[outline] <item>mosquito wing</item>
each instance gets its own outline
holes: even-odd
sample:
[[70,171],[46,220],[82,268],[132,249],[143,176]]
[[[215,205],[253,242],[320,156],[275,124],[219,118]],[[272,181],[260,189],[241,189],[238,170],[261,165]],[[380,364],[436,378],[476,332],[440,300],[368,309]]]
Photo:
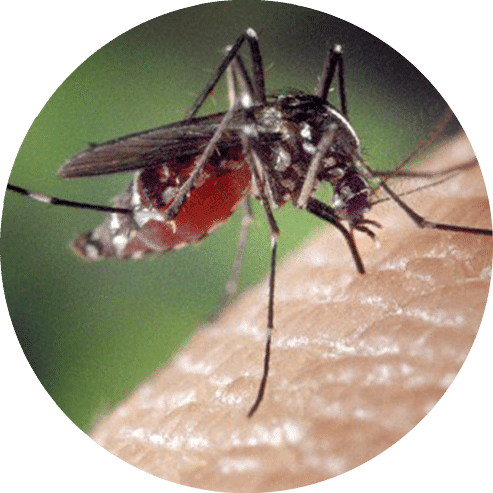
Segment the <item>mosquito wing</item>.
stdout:
[[[95,145],[69,159],[59,171],[59,176],[65,178],[85,177],[127,172],[149,167],[153,167],[171,161],[200,154],[206,146],[223,118],[224,112],[186,121],[179,122],[149,130],[132,134],[101,144]],[[220,151],[235,145],[241,145],[240,132],[245,123],[244,113],[239,111],[233,117],[218,146]]]

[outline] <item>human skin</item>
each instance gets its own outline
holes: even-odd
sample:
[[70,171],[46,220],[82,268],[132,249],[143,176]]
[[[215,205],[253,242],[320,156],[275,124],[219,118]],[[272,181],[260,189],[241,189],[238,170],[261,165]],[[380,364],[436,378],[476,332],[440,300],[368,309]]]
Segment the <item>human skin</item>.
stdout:
[[[173,482],[209,490],[244,492],[273,491],[308,485],[344,473],[380,454],[415,427],[440,399],[458,373],[474,341],[483,313],[490,284],[493,241],[491,237],[418,229],[396,204],[388,202],[372,209],[368,217],[381,223],[382,229],[376,230],[379,245],[364,235],[355,236],[367,273],[358,275],[343,239],[333,228],[324,228],[321,234],[280,266],[276,278],[275,305],[275,326],[272,343],[271,370],[264,399],[253,418],[246,417],[254,400],[261,376],[266,316],[267,282],[243,294],[216,321],[198,330],[176,357],[94,427],[90,436],[109,451],[140,469]],[[406,202],[427,218],[445,223],[491,228],[491,216],[479,167],[475,167],[440,185],[405,196]],[[442,169],[469,160],[473,152],[464,137],[443,148],[420,166],[424,169]]]

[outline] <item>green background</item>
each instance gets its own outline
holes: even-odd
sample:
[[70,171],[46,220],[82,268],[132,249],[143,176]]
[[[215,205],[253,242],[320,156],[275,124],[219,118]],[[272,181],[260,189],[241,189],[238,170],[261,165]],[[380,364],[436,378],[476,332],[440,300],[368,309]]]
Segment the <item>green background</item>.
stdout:
[[[290,87],[312,93],[327,50],[335,42],[344,45],[350,118],[362,141],[364,157],[371,166],[394,167],[423,138],[444,112],[445,102],[419,72],[392,49],[369,34],[345,22],[313,10],[276,3],[232,2],[210,4],[171,13],[147,22],[113,40],[80,65],[55,92],[32,125],[15,162],[10,181],[19,186],[73,200],[107,204],[130,180],[129,174],[61,182],[55,173],[67,158],[87,147],[88,142],[99,142],[182,119],[195,98],[221,60],[221,50],[250,25],[258,31],[266,70],[267,88],[269,92],[288,91]],[[160,257],[127,262],[110,260],[90,264],[75,257],[67,246],[74,236],[102,222],[101,213],[47,206],[7,192],[3,217],[1,250],[4,287],[11,318],[26,356],[42,384],[65,413],[84,431],[173,355],[189,334],[214,313],[223,292],[235,252],[240,214],[235,214],[228,223],[200,244]],[[242,289],[261,280],[267,272],[270,241],[261,209],[255,204],[256,223],[251,229],[241,284]],[[287,206],[275,213],[282,231],[279,247],[281,257],[294,248],[311,231],[325,226],[316,218]],[[218,87],[202,113],[220,111],[227,107],[224,86]]]

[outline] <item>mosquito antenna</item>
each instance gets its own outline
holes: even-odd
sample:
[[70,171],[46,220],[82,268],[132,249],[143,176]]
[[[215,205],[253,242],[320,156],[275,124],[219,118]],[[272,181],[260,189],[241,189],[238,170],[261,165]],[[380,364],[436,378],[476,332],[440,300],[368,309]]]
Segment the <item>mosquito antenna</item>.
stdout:
[[[413,188],[404,192],[398,193],[399,197],[410,195],[422,190],[432,188],[448,181],[456,177],[460,172],[468,169],[478,164],[476,159],[467,162],[447,169],[434,172],[404,171],[400,171],[395,175],[392,173],[393,178],[397,177],[406,179],[418,179],[438,177],[440,176],[447,175],[441,179],[418,187]],[[390,197],[384,197],[370,203],[371,207],[390,200]],[[373,172],[377,176],[386,176],[389,174],[385,172],[381,173],[377,172]]]
[[[420,228],[443,230],[447,231],[462,232],[491,236],[493,232],[491,229],[477,228],[473,228],[429,221],[417,213],[410,207],[387,185],[386,181],[377,178],[379,184],[385,191],[403,210],[412,220]],[[357,162],[360,168],[370,177],[376,178],[373,174],[371,169],[359,158]]]
[[388,178],[409,178],[413,179],[420,178],[427,178],[438,177],[454,173],[454,175],[458,172],[466,170],[475,166],[478,164],[477,159],[474,158],[466,162],[446,169],[434,171],[421,171],[407,170],[391,171],[373,170],[373,174],[376,176],[380,176]]

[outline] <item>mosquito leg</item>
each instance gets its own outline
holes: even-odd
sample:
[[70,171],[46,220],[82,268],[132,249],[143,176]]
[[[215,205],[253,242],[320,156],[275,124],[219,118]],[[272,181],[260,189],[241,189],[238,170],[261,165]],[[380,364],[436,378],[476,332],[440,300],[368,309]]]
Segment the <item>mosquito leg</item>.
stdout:
[[236,109],[236,105],[229,108],[214,133],[203,152],[197,160],[191,174],[175,195],[172,203],[166,211],[165,218],[166,221],[172,221],[177,215],[187,196],[193,187],[198,176],[209,158],[215,150],[218,143],[221,140],[223,132],[227,129],[228,125],[231,120]]
[[226,297],[231,298],[236,292],[238,287],[238,283],[245,252],[249,228],[253,221],[253,214],[249,197],[247,197],[242,203],[242,219],[237,248],[232,266],[231,276],[226,284]]
[[325,60],[321,78],[319,82],[319,86],[317,90],[317,96],[324,100],[328,101],[328,94],[334,78],[336,69],[338,70],[338,75],[339,95],[341,107],[341,113],[346,117],[348,116],[346,92],[345,87],[345,81],[343,69],[343,64],[342,49],[341,45],[336,45],[330,49]]
[[365,274],[365,268],[355,242],[353,236],[342,224],[334,209],[318,200],[314,198],[309,198],[306,209],[313,214],[335,226],[343,235],[345,239],[350,251],[357,269],[360,274]]
[[[182,205],[193,186],[197,177],[202,170],[203,166],[214,151],[217,143],[221,140],[222,134],[227,128],[230,121],[239,104],[238,98],[236,94],[235,79],[242,87],[243,93],[248,95],[250,102],[252,98],[252,93],[247,91],[253,91],[254,99],[256,93],[261,93],[265,102],[265,90],[264,85],[263,72],[256,34],[251,28],[244,33],[251,46],[252,56],[252,62],[254,69],[254,83],[252,84],[241,59],[238,54],[231,58],[227,56],[228,63],[221,73],[227,70],[228,91],[230,102],[230,107],[205,149],[195,164],[194,170],[175,196],[172,205],[166,210],[166,220],[173,220],[177,215]],[[228,55],[236,49],[236,53],[239,49],[238,40],[229,51]],[[261,67],[255,68],[258,63]],[[257,84],[261,84],[259,88]]]
[[271,259],[269,277],[269,293],[268,310],[267,327],[263,369],[261,381],[258,390],[256,399],[249,411],[247,415],[250,419],[257,410],[263,399],[267,382],[269,370],[271,343],[271,337],[274,326],[273,322],[274,316],[274,299],[275,277],[277,243],[278,233],[271,230]]
[[214,88],[225,71],[237,54],[245,40],[249,43],[252,61],[253,73],[253,93],[255,103],[261,104],[265,103],[265,83],[261,56],[256,32],[252,28],[248,28],[236,41],[226,55],[213,77],[211,78],[202,92],[197,98],[188,113],[187,119],[193,118]]
[[[227,305],[237,292],[240,274],[245,252],[249,228],[253,221],[253,215],[249,196],[248,195],[242,203],[242,216],[241,227],[238,240],[237,248],[231,270],[230,276],[226,284],[226,291],[220,304],[217,313],[221,311],[223,307]],[[250,105],[253,100],[253,86],[244,65],[240,55],[236,55],[227,70],[228,94],[229,95],[230,107],[237,103],[236,84],[241,87],[241,93],[249,98]]]
[[[378,183],[386,192],[406,213],[418,227],[422,228],[443,230],[447,231],[462,232],[474,234],[478,234],[492,236],[492,230],[490,229],[476,228],[432,222],[419,215],[410,207],[382,180],[377,180]],[[369,177],[376,178],[371,169],[362,161],[358,159],[357,163]]]
[[[273,322],[274,318],[274,299],[276,259],[277,239],[279,234],[279,230],[276,223],[264,194],[260,197],[271,228],[271,261],[269,279],[269,292],[268,313],[266,342],[264,354],[264,361],[263,372],[256,399],[249,412],[248,417],[253,416],[262,401],[264,395],[268,377],[270,360],[271,338],[274,326]],[[361,274],[365,273],[364,266],[351,233],[343,226],[332,208],[314,198],[310,198],[307,205],[307,210],[337,227],[341,232],[346,240],[354,260],[357,269]],[[254,159],[259,159],[255,152],[251,151]]]
[[265,104],[266,100],[265,91],[265,79],[262,60],[256,34],[251,28],[246,32],[249,36],[248,41],[250,45],[251,57],[253,72],[253,83],[248,73],[242,59],[238,53],[232,60],[230,65],[236,80],[240,86],[243,94],[249,95],[251,103],[242,105],[246,108],[250,107],[253,101],[258,104]]
[[72,201],[33,192],[18,186],[7,183],[7,189],[28,197],[37,201],[54,205],[71,207],[73,208],[86,209],[109,213],[132,214],[133,211],[130,209],[90,204]]
[[[253,95],[254,91],[253,84],[247,72],[241,57],[238,54],[233,60],[231,64],[232,71],[237,82],[241,89],[241,92],[249,96],[251,101],[253,101]],[[244,107],[247,107],[248,105],[243,104]]]
[[223,297],[215,314],[211,318],[211,320],[215,320],[217,314],[219,314],[225,306],[227,306],[236,293],[238,288],[239,279],[244,258],[249,228],[253,221],[253,216],[249,197],[246,197],[242,204],[242,218],[237,247],[231,270],[230,276],[226,284],[226,292]]
[[337,124],[330,124],[328,130],[322,137],[317,146],[316,152],[311,160],[301,191],[296,204],[297,208],[301,209],[306,207],[309,198],[314,189],[315,181],[321,165],[322,160],[333,141],[337,128]]
[[234,76],[230,66],[229,66],[226,71],[227,79],[228,96],[229,104],[229,108],[231,109],[235,106],[237,101],[235,83]]
[[344,68],[342,53],[342,50],[340,50],[339,65],[338,76],[339,92],[341,108],[342,113],[347,119],[348,113],[346,93],[345,85]]
[[254,403],[250,409],[247,416],[250,418],[255,413],[263,399],[268,378],[270,358],[271,342],[272,332],[274,328],[274,303],[275,281],[277,242],[280,231],[273,215],[265,190],[266,183],[263,175],[259,173],[265,166],[261,161],[258,155],[251,146],[246,135],[242,139],[245,156],[251,167],[253,180],[258,190],[261,203],[267,218],[271,234],[271,258],[269,276],[268,309],[264,358],[263,371],[261,381],[257,392],[257,396]]
[[241,96],[240,96],[238,104],[245,109],[249,109],[253,103],[254,95],[253,97],[254,90],[252,82],[246,70],[240,55],[237,55],[231,62],[227,69],[228,98],[231,106],[237,103],[237,91],[236,86],[239,86]]
[[[262,62],[257,36],[254,30],[249,28],[242,34],[228,51],[224,59],[213,78],[209,81],[201,95],[197,98],[188,115],[189,119],[193,117],[217,83],[226,70],[232,66],[233,76],[247,87],[252,87],[254,103],[260,104],[265,103],[265,86]],[[236,100],[234,81],[228,76],[228,82],[230,98],[230,107],[204,151],[196,162],[194,169],[189,177],[174,197],[172,205],[167,209],[165,220],[171,221],[177,216],[179,211],[207,160],[212,154],[221,138],[239,104],[231,102]],[[249,43],[251,53],[253,73],[253,84],[250,80],[242,62],[237,53],[245,40]]]

